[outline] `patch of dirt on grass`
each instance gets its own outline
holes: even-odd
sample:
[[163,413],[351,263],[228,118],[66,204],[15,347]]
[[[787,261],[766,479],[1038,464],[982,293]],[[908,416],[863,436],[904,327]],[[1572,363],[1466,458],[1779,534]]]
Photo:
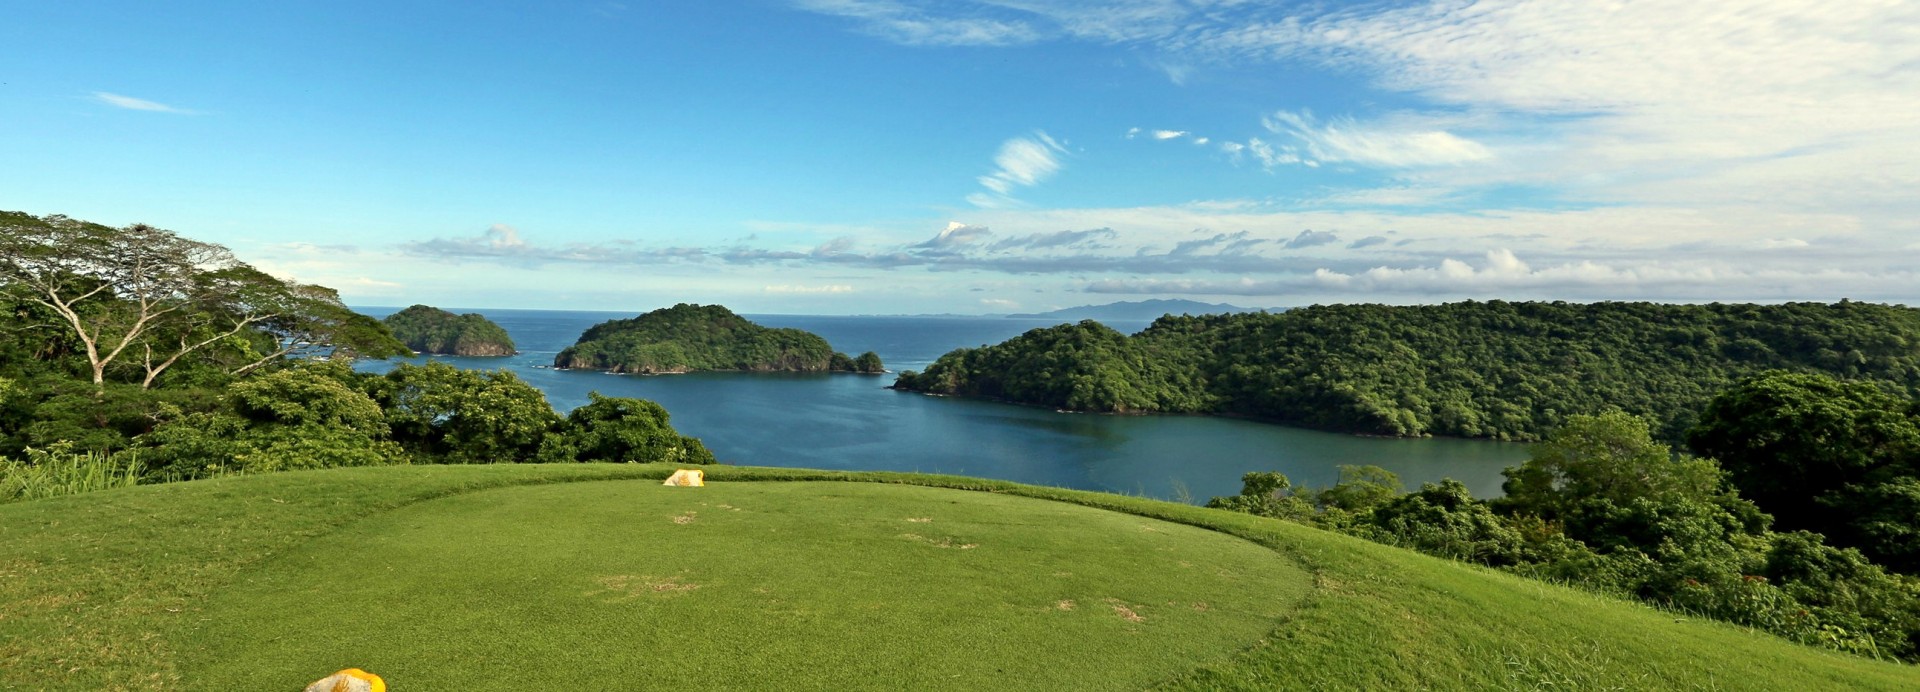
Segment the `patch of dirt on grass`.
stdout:
[[685,581],[680,576],[658,577],[646,575],[610,575],[595,580],[603,587],[602,593],[617,596],[621,601],[649,594],[662,594],[686,592],[699,589],[702,585]]
[[1116,615],[1129,622],[1138,623],[1144,622],[1145,618],[1139,614],[1131,607],[1118,599],[1109,598],[1105,600],[1113,610]]
[[969,550],[979,546],[974,543],[958,543],[951,537],[932,538],[910,533],[900,535],[908,539],[922,542],[934,547],[946,549]]
[[1076,605],[1075,601],[1068,599],[1064,599],[1054,603],[1054,608],[1061,611],[1071,611],[1075,609]]
[[671,520],[674,524],[683,525],[694,523],[697,512],[690,510],[680,515],[672,517]]
[[911,523],[930,523],[933,519],[926,517],[909,517],[904,520]]
[[1194,602],[1191,606],[1195,611],[1202,612],[1206,612],[1211,610],[1210,604],[1203,602]]

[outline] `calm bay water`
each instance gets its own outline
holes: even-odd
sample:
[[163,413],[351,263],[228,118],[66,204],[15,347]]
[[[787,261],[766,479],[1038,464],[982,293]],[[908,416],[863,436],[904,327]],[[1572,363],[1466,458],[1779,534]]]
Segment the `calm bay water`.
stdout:
[[[1106,416],[891,391],[892,375],[703,373],[648,377],[549,369],[553,357],[590,326],[609,319],[633,317],[632,313],[482,309],[455,309],[483,314],[508,330],[522,353],[507,358],[434,358],[465,369],[507,369],[539,388],[562,413],[587,402],[589,392],[654,400],[667,408],[678,431],[701,438],[723,462],[767,466],[950,473],[1046,485],[1199,501],[1238,492],[1240,475],[1253,470],[1275,470],[1304,485],[1331,485],[1341,464],[1374,464],[1398,473],[1410,488],[1445,477],[1461,480],[1480,496],[1498,495],[1502,469],[1524,460],[1527,450],[1518,444],[1446,439],[1385,439],[1326,433],[1255,422],[1194,416]],[[891,370],[920,369],[953,348],[996,343],[1052,321],[999,318],[876,317],[749,315],[757,324],[812,330],[849,355],[874,350]],[[1109,322],[1129,334],[1146,326],[1146,322]],[[357,308],[364,313],[382,317],[398,308]],[[363,363],[363,370],[385,371],[390,363]]]

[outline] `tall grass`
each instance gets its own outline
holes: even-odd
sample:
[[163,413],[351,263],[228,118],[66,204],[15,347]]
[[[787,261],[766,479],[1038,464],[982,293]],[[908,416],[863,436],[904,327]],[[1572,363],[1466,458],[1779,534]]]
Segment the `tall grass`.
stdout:
[[139,481],[141,467],[136,453],[129,451],[115,453],[73,452],[65,448],[39,449],[29,448],[25,461],[0,458],[0,503],[24,501],[136,485]]

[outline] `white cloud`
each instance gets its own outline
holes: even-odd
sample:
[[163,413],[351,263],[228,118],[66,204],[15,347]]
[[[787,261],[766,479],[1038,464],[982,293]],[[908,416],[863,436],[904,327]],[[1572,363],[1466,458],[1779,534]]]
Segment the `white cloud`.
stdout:
[[1277,111],[1261,122],[1268,131],[1292,137],[1299,148],[1285,147],[1284,151],[1301,162],[1351,163],[1392,168],[1453,165],[1482,161],[1492,158],[1492,153],[1483,145],[1420,122],[1409,122],[1404,120],[1363,123],[1345,117],[1323,125],[1308,112]]
[[1040,33],[1027,22],[1002,20],[988,18],[940,16],[894,0],[797,0],[796,5],[802,9],[859,20],[867,32],[887,40],[909,45],[960,46],[964,45],[995,46],[1027,44],[1040,39]]
[[1422,300],[1481,296],[1598,299],[1658,296],[1673,299],[1777,300],[1787,298],[1836,300],[1843,297],[1885,299],[1911,295],[1904,285],[1917,278],[1914,270],[1876,271],[1786,268],[1742,268],[1709,261],[1646,261],[1610,263],[1582,260],[1535,268],[1505,248],[1487,252],[1477,266],[1447,257],[1435,265],[1399,267],[1379,266],[1362,271],[1346,272],[1323,268],[1307,273],[1268,279],[1245,277],[1223,280],[1106,279],[1088,283],[1084,290],[1094,293],[1237,296],[1341,297],[1373,301],[1404,295]]
[[193,114],[193,111],[174,107],[166,104],[107,92],[93,92],[92,96],[97,101],[118,108],[133,110],[179,114]]
[[950,222],[941,232],[934,237],[911,247],[937,249],[954,248],[980,242],[993,234],[987,227],[969,225],[957,221]]
[[526,243],[521,239],[517,229],[507,224],[496,223],[490,226],[482,236],[480,240],[486,247],[496,250],[507,250],[524,247]]
[[1012,200],[1011,196],[1016,188],[1033,186],[1052,176],[1063,167],[1059,156],[1066,151],[1063,146],[1044,132],[1037,131],[1030,137],[1017,137],[1004,141],[994,159],[996,169],[978,179],[995,197],[968,197],[977,205],[985,207],[1000,206]]
[[1800,248],[1804,248],[1810,245],[1807,241],[1795,238],[1786,238],[1782,239],[1767,239],[1758,243],[1758,247],[1765,250]]
[[1125,135],[1125,139],[1134,139],[1142,130],[1138,127],[1130,127]]
[[994,308],[1009,309],[1019,308],[1019,304],[1015,301],[1004,299],[981,299],[979,302],[983,305]]
[[1167,130],[1156,130],[1152,132],[1153,138],[1157,140],[1168,140],[1178,138],[1185,136],[1190,133],[1185,131]]
[[768,285],[763,287],[763,292],[777,294],[842,294],[854,292],[854,288],[849,285],[836,284],[811,286],[805,285],[785,284],[781,285]]

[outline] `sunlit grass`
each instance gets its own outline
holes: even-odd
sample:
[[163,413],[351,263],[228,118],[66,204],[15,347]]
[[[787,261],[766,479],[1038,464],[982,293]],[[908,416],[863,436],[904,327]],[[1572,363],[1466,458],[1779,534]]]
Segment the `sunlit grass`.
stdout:
[[[1175,689],[1920,689],[1920,669],[1786,643],[1779,638],[1329,533],[1320,529],[1161,501],[955,477],[709,466],[707,489],[657,488],[640,482],[518,487],[586,480],[649,479],[653,484],[672,469],[644,464],[351,468],[155,485],[0,505],[0,689],[190,689],[212,680],[255,688],[252,668],[323,668],[279,687],[290,689],[362,658],[385,655],[382,674],[423,675],[407,689],[440,689],[439,680],[462,679],[468,689],[567,688],[570,669],[652,671],[688,657],[737,670],[686,668],[664,680],[685,688],[1146,687]],[[1085,628],[1048,640],[1043,612],[993,604],[1071,599],[1089,627],[1153,627],[1168,598],[1109,595],[1129,588],[1165,588],[1191,560],[1141,544],[1121,550],[1128,562],[1094,559],[1099,551],[1063,554],[1071,562],[1102,571],[1058,597],[1043,589],[1054,550],[1115,536],[1115,528],[1157,538],[1149,517],[1240,538],[1303,570],[1246,580],[1241,597],[1274,600],[1263,634],[1247,639],[1225,631],[1147,665],[1122,664],[1114,677],[1096,671],[1113,641],[1090,636]],[[584,646],[565,630],[462,634],[461,623],[483,628],[529,620],[515,603],[552,604],[604,640],[642,615],[657,627],[627,634],[630,645]],[[845,613],[860,612],[858,593],[839,594],[834,587],[870,578],[893,601],[912,599],[912,612],[871,617],[860,632]],[[973,612],[979,645],[915,654],[928,646],[890,646],[936,636],[942,622]],[[848,480],[986,491],[978,493],[768,481]],[[775,611],[816,627],[760,628],[787,636],[757,640],[743,623],[777,623]],[[787,590],[786,611],[756,610],[754,589]],[[929,564],[927,584],[946,587],[914,591],[900,570]],[[504,672],[494,683],[458,678],[460,665]],[[375,626],[390,652],[355,639],[351,627]],[[796,651],[837,663],[818,668],[787,663]],[[1023,496],[1113,511],[1080,514]],[[1112,597],[1147,620],[1134,624],[1104,599]],[[1011,665],[991,678],[971,663]],[[1025,556],[996,556],[987,551],[1023,545]],[[403,647],[444,639],[444,650]],[[1098,656],[1069,646],[1085,638]],[[380,600],[409,594],[418,604]],[[947,685],[926,676],[944,669]]]

